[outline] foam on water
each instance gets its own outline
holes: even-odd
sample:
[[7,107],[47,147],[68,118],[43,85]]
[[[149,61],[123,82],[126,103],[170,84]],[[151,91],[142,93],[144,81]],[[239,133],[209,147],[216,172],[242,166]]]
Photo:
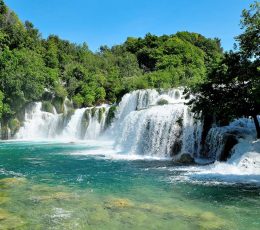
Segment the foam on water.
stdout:
[[167,170],[172,171],[181,172],[179,177],[172,176],[170,179],[172,182],[181,180],[182,181],[188,181],[192,183],[223,184],[233,184],[235,183],[252,184],[260,186],[260,141],[253,141],[248,139],[246,140],[241,140],[239,144],[235,146],[233,154],[230,159],[226,162],[221,162],[217,161],[213,164],[202,166],[175,167],[161,170]]

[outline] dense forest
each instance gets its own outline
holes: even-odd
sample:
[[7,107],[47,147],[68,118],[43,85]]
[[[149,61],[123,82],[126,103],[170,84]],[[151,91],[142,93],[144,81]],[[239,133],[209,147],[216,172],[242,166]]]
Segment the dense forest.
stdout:
[[[65,98],[71,99],[75,108],[97,105],[103,103],[115,103],[126,93],[135,89],[154,88],[167,88],[185,86],[195,95],[197,94],[197,103],[193,111],[201,111],[203,106],[207,109],[209,104],[214,104],[214,100],[207,93],[214,89],[213,85],[226,83],[219,80],[232,75],[234,79],[228,86],[233,85],[238,76],[243,75],[241,85],[250,79],[256,79],[251,84],[244,85],[244,94],[253,92],[254,96],[247,98],[241,98],[240,104],[248,102],[248,107],[255,107],[253,113],[257,114],[256,108],[260,101],[254,101],[257,92],[259,97],[259,73],[257,68],[259,61],[259,13],[259,5],[255,4],[251,9],[257,17],[256,29],[258,34],[251,34],[251,39],[256,36],[255,44],[258,46],[258,50],[255,56],[242,54],[238,52],[224,54],[219,38],[210,39],[196,33],[181,32],[171,35],[156,36],[149,33],[143,38],[128,37],[123,44],[111,47],[103,46],[95,53],[89,50],[87,44],[75,44],[51,34],[47,39],[42,37],[38,29],[29,21],[21,22],[15,13],[5,5],[4,1],[0,0],[0,115],[2,129],[7,126],[14,129],[18,127],[20,112],[32,101],[43,101],[47,112],[52,103],[58,112],[63,112],[63,103]],[[236,91],[231,88],[233,93],[227,94],[226,90],[216,91],[216,98],[224,97],[224,92],[227,101],[231,98],[237,97],[240,92],[240,84]],[[228,112],[230,119],[237,116],[253,114],[243,114],[241,105],[238,112]],[[248,52],[252,52],[242,43],[246,38],[241,35],[240,40],[240,47]],[[214,113],[220,109],[216,105],[216,111],[209,110],[204,112]],[[233,108],[233,104],[228,103],[227,107]],[[247,92],[252,85],[253,91]],[[202,92],[205,97],[200,97]],[[243,23],[247,27],[247,21]],[[247,74],[249,68],[251,74]]]

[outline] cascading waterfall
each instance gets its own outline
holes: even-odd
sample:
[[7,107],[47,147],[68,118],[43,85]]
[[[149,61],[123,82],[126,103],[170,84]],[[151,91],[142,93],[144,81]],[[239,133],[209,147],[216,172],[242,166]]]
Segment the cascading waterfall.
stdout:
[[85,133],[84,138],[85,139],[96,139],[101,135],[105,128],[105,123],[108,111],[109,111],[109,106],[105,105],[102,107],[98,107],[90,109],[87,109],[86,112],[85,111],[87,117],[85,118],[85,122],[86,122],[88,127]]
[[[114,106],[105,105],[88,108],[84,108],[73,110],[70,100],[66,99],[64,103],[64,113],[58,115],[54,107],[52,113],[42,111],[42,103],[38,102],[28,106],[25,112],[25,119],[22,126],[15,137],[18,139],[51,139],[84,140],[97,139],[100,137],[109,139],[114,142],[114,148],[118,151],[124,154],[135,154],[156,157],[170,157],[177,160],[184,154],[188,154],[192,157],[199,158],[206,156],[214,161],[223,159],[223,152],[225,152],[227,140],[235,140],[229,151],[230,155],[224,157],[235,158],[233,155],[238,155],[237,146],[241,146],[240,138],[244,140],[247,136],[254,136],[254,125],[251,119],[239,119],[233,122],[229,126],[223,127],[212,127],[208,133],[205,146],[201,149],[202,122],[196,119],[190,111],[183,96],[183,89],[179,88],[178,89],[164,90],[159,91],[152,89],[134,91],[125,95],[117,107],[114,118],[111,123],[111,118],[109,112]],[[203,149],[204,153],[200,155]]]
[[183,93],[183,89],[175,89],[171,90],[159,92],[155,90],[138,90],[124,96],[118,108],[115,121],[112,125],[109,133],[116,137],[115,146],[122,151],[138,154],[163,157],[170,157],[177,158],[183,153],[189,154],[193,156],[199,153],[201,126],[200,122],[196,121],[186,105],[184,104]]
[[[167,90],[159,92],[154,90],[138,90],[125,95],[119,105],[116,113],[114,121],[104,134],[105,137],[110,138],[113,136],[115,143],[115,147],[121,151],[129,153],[162,157],[172,157],[177,158],[182,153],[186,153],[194,156],[199,153],[199,149],[201,124],[194,119],[187,106],[184,104],[183,93],[183,89],[177,89]],[[105,129],[109,106],[105,105],[91,108],[86,108],[76,109],[74,112],[65,105],[71,103],[65,101],[64,114],[57,114],[55,110],[51,113],[42,111],[42,103],[40,102],[30,106],[26,109],[24,126],[17,133],[16,138],[23,139],[48,138],[75,139],[98,139]]]
[[227,142],[231,142],[228,140],[234,140],[237,142],[232,144],[237,144],[239,141],[239,139],[250,139],[256,135],[255,132],[255,128],[252,119],[245,118],[241,118],[231,122],[228,126],[218,127],[214,127],[210,129],[206,139],[206,145],[207,155],[209,158],[213,158],[213,160],[221,160],[224,149],[227,145]]
[[67,125],[64,129],[61,136],[64,138],[69,139],[69,138],[74,139],[81,139],[81,132],[80,134],[81,128],[81,121],[84,113],[86,109],[84,108],[79,109],[75,110],[74,114],[72,115],[70,120]]
[[56,128],[58,124],[59,116],[57,113],[51,113],[45,112],[41,110],[42,106],[42,102],[37,102],[27,107],[25,113],[25,118],[23,127],[20,129],[16,135],[16,138],[21,139],[33,139],[46,138],[53,137],[55,133]]
[[[26,108],[25,115],[24,123],[23,125],[15,136],[16,139],[51,139],[55,138],[60,139],[83,139],[87,138],[90,139],[95,138],[100,135],[104,127],[104,122],[106,114],[108,110],[108,106],[105,105],[93,108],[83,108],[69,111],[65,105],[64,113],[58,115],[54,107],[53,113],[42,111],[42,102],[38,102],[32,104]],[[86,112],[91,110],[91,111],[95,110],[95,113],[92,112],[90,115]],[[84,119],[88,121],[88,124],[84,123]],[[94,131],[93,127],[97,127]]]

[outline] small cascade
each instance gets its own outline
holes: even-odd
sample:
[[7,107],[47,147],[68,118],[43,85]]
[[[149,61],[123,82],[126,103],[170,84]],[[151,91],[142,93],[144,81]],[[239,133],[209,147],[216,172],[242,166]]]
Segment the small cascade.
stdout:
[[72,116],[70,120],[67,125],[63,131],[61,135],[63,138],[70,139],[81,139],[81,132],[80,134],[81,126],[81,121],[84,113],[86,109],[87,108],[83,108],[75,110],[75,112]]
[[183,118],[183,130],[182,143],[183,143],[181,152],[184,153],[194,153],[194,157],[198,157],[201,148],[200,144],[202,132],[202,124],[200,120],[198,120],[194,119],[193,114],[192,114],[187,106],[184,107]]
[[102,107],[97,107],[89,109],[86,110],[86,120],[85,118],[86,125],[87,125],[85,134],[84,139],[97,139],[102,133],[105,129],[105,123],[109,107],[110,106],[106,106]]
[[74,140],[81,139],[79,140],[88,139],[95,139],[100,136],[104,129],[106,117],[109,107],[110,106],[104,105],[100,106],[91,108],[83,108],[74,110],[71,106],[71,102],[67,99],[64,103],[64,113],[58,114],[53,106],[53,113],[42,111],[42,102],[33,103],[26,108],[25,115],[25,119],[23,125],[18,132],[15,137],[17,139],[54,139],[52,138],[61,139],[70,139]]
[[[239,118],[232,122],[227,126],[219,127],[214,127],[210,129],[208,134],[206,138],[206,147],[207,157],[212,159],[215,160],[227,160],[227,158],[229,158],[232,153],[231,151],[234,146],[239,142],[239,139],[245,139],[248,137],[253,137],[256,135],[255,132],[255,128],[252,119],[243,118]],[[230,155],[226,156],[226,155],[230,151]]]
[[24,122],[23,127],[22,126],[16,135],[17,140],[18,139],[25,139],[50,138],[55,136],[57,125],[58,127],[59,120],[59,116],[57,113],[55,114],[42,111],[42,105],[41,101],[36,103],[32,104],[27,107],[25,113],[25,118]]

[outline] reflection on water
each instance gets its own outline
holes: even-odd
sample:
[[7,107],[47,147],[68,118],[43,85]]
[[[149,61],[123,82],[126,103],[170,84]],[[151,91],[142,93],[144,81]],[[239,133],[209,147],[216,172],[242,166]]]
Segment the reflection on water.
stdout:
[[[260,202],[259,195],[260,189],[256,186],[233,184],[234,185],[195,184],[180,178],[188,171],[168,170],[167,169],[176,167],[169,161],[141,160],[116,160],[107,156],[104,148],[104,156],[100,155],[97,157],[93,155],[73,154],[84,151],[91,151],[97,147],[83,144],[35,143],[27,143],[9,142],[0,144],[0,229],[260,229],[260,223],[258,219]],[[172,183],[174,177],[178,178]]]

